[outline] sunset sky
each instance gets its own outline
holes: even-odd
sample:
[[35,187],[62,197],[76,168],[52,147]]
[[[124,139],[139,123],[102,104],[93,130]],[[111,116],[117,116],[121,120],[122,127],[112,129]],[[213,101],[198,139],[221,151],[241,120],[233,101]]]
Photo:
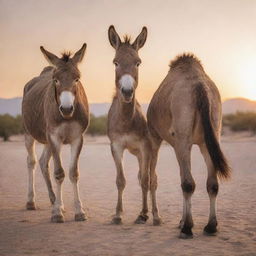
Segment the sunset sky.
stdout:
[[133,39],[138,35],[144,25],[148,27],[148,38],[144,47],[139,51],[142,62],[139,73],[139,85],[137,93],[138,100],[142,103],[149,102],[154,92],[168,72],[168,63],[178,54],[184,52],[194,52],[202,62],[206,71],[215,82],[219,89],[223,99],[235,97],[244,97],[256,100],[256,0],[250,0],[90,0],[0,0],[0,29],[1,33],[0,46],[0,97],[7,98],[21,96],[25,83],[33,77],[38,75],[47,63],[39,49],[41,44],[48,50],[58,55],[64,50],[70,50],[74,52],[80,48],[85,41],[87,45],[87,51],[83,62],[80,66],[83,84],[90,102],[110,102],[114,89],[114,66],[112,62],[114,55],[114,50],[109,43],[107,33],[109,25],[113,24],[120,36],[130,34]]

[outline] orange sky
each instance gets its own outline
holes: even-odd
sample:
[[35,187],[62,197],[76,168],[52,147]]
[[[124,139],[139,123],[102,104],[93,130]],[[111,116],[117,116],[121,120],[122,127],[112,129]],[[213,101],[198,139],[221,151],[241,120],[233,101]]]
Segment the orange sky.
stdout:
[[0,46],[0,97],[6,98],[22,96],[24,84],[33,77],[39,74],[47,64],[38,47],[42,45],[49,51],[58,54],[64,50],[77,51],[85,41],[87,45],[87,52],[83,62],[80,66],[84,86],[90,102],[110,102],[113,94],[114,86],[114,66],[112,62],[114,51],[108,42],[107,31],[109,25],[114,24],[120,36],[128,32],[134,39],[141,30],[142,26],[147,26],[149,31],[147,42],[140,52],[141,59],[139,87],[137,93],[137,97],[140,102],[148,102],[156,89],[167,73],[169,61],[178,54],[187,51],[194,52],[202,62],[206,71],[215,82],[219,89],[223,99],[234,97],[245,97],[256,100],[256,1],[252,0],[156,0],[74,0],[0,0],[0,29],[1,33]]

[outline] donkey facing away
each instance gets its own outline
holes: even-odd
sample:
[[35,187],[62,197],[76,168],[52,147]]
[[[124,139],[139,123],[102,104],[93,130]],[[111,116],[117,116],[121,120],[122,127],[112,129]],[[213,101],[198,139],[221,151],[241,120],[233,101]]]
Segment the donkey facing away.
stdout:
[[138,176],[142,190],[142,210],[134,223],[141,224],[146,222],[148,218],[148,212],[147,196],[150,185],[152,201],[152,205],[153,221],[154,225],[159,225],[161,220],[158,214],[158,210],[156,200],[156,182],[150,182],[150,175],[152,180],[156,180],[155,173],[149,174],[149,168],[151,156],[151,144],[148,130],[146,120],[142,113],[141,108],[135,97],[135,93],[138,83],[138,68],[141,62],[137,51],[144,45],[147,37],[147,30],[145,26],[134,42],[130,44],[130,38],[126,36],[123,43],[115,30],[114,26],[110,26],[108,33],[110,43],[116,51],[115,57],[113,61],[116,67],[115,74],[115,78],[116,90],[114,98],[108,114],[108,136],[111,142],[111,150],[116,167],[117,172],[116,183],[118,191],[118,199],[116,209],[116,213],[112,219],[112,223],[117,224],[122,224],[122,214],[123,210],[122,197],[126,182],[123,169],[122,161],[124,149],[127,149],[138,158],[139,166],[139,171]]
[[197,144],[200,149],[206,163],[208,171],[207,186],[210,202],[210,211],[208,224],[204,228],[205,234],[215,234],[217,231],[217,222],[215,205],[219,186],[218,183],[218,178],[226,179],[230,177],[230,169],[226,160],[220,148],[219,142],[220,138],[222,114],[221,107],[221,99],[217,88],[213,82],[205,72],[199,60],[191,54],[183,54],[171,62],[169,72],[153,96],[148,109],[147,115],[149,130],[152,137],[152,157],[151,168],[155,169],[157,161],[157,156],[162,140],[167,141],[174,149],[180,167],[181,185],[183,193],[183,215],[180,224],[181,231],[180,238],[193,238],[192,230],[193,224],[191,209],[191,197],[195,189],[195,184],[191,172],[191,149],[193,144]]
[[[64,222],[64,217],[63,215],[64,207],[62,199],[62,183],[65,176],[61,161],[60,152],[62,144],[71,144],[71,160],[69,172],[70,179],[73,185],[74,195],[75,221],[84,221],[86,218],[80,198],[78,184],[79,173],[78,168],[78,160],[83,144],[83,134],[88,125],[89,119],[89,113],[87,98],[80,80],[80,73],[77,66],[83,59],[86,47],[85,43],[80,50],[76,52],[71,59],[70,53],[64,53],[61,58],[47,51],[41,46],[40,48],[46,59],[52,66],[45,67],[39,76],[34,78],[25,85],[22,106],[22,111],[23,123],[25,131],[25,143],[28,153],[27,162],[29,179],[27,210],[35,210],[34,171],[36,162],[34,144],[36,140],[44,145],[44,149],[39,161],[40,166],[48,189],[50,200],[53,206],[51,222]],[[57,185],[56,198],[55,198],[49,173],[48,164],[51,157],[53,155],[54,167],[54,175]]]

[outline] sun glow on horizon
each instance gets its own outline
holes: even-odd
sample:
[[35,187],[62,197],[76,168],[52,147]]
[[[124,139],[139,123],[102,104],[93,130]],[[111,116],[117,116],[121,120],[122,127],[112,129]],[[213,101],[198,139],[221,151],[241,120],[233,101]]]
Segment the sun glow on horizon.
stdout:
[[237,72],[237,75],[238,81],[240,85],[240,94],[239,92],[240,97],[248,98],[248,99],[252,100],[256,100],[256,56],[250,56],[245,60],[240,62]]

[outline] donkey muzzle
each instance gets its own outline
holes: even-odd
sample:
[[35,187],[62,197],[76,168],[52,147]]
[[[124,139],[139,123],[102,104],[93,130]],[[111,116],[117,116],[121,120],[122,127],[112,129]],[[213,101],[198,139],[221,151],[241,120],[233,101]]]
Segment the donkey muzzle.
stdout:
[[60,95],[60,101],[59,110],[61,114],[64,118],[68,118],[72,117],[74,110],[74,101],[75,97],[72,92],[68,91],[62,91]]
[[59,110],[61,114],[64,118],[68,118],[72,116],[74,111],[74,108],[72,104],[71,106],[67,107],[60,106],[59,109]]
[[131,101],[133,96],[134,90],[133,88],[128,89],[124,88],[122,88],[121,91],[122,94],[124,99],[126,102],[130,102]]

